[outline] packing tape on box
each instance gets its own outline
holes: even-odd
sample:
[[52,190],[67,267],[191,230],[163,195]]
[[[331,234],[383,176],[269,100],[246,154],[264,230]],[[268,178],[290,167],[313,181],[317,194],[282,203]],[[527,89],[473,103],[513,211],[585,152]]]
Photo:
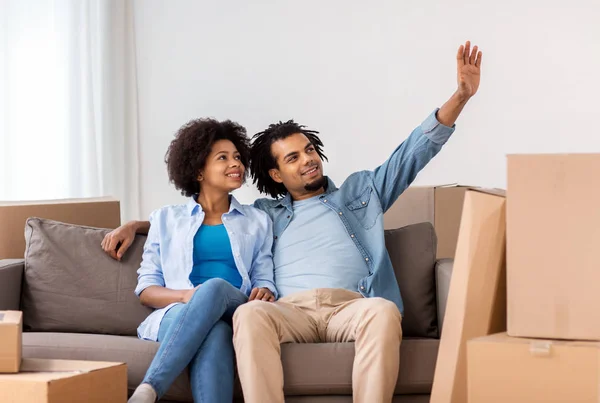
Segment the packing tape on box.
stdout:
[[533,341],[530,343],[529,350],[530,354],[535,357],[546,357],[550,356],[551,352],[552,343],[548,341]]

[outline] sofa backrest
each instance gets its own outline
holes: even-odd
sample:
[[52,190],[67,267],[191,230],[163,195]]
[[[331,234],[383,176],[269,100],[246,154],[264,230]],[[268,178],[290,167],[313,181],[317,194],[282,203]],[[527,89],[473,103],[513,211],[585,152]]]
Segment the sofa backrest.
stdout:
[[[138,235],[129,250],[120,262],[106,255],[100,247],[101,241],[110,230],[62,223],[40,218],[29,218],[26,223],[26,237],[25,270],[21,302],[24,315],[24,330],[125,335],[136,335],[136,328],[152,310],[141,305],[134,292],[137,282],[137,270],[140,265],[146,236]],[[421,223],[394,230],[385,230],[386,245],[391,257],[405,305],[405,313],[402,324],[405,337],[438,337],[435,289],[435,259],[436,241],[435,232],[431,223]]]

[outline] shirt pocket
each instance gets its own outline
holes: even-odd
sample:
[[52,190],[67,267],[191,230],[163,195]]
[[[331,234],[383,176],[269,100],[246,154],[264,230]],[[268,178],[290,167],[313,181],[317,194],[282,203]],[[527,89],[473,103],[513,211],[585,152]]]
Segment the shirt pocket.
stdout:
[[353,198],[350,202],[346,203],[347,208],[358,222],[361,225],[366,229],[370,229],[374,226],[381,211],[379,205],[372,194],[373,192],[371,186],[367,186],[358,197]]

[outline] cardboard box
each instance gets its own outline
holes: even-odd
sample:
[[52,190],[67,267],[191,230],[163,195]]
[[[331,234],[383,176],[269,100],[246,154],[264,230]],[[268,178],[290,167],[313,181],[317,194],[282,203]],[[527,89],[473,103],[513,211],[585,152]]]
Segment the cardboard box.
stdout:
[[121,224],[119,200],[109,197],[97,198],[73,199],[42,201],[5,202],[0,202],[0,259],[13,258],[23,258],[25,249],[24,229],[26,219],[30,217],[40,217],[73,224],[104,228],[116,228]]
[[468,341],[468,403],[519,403],[548,402],[563,403],[567,402],[596,403],[600,401],[600,343],[592,342],[571,342],[516,338],[509,337],[505,333]]
[[503,191],[467,190],[465,198],[455,258],[437,360],[430,403],[465,403],[467,399],[467,368],[466,341],[472,338],[506,331],[506,286],[505,253],[506,226],[505,217],[505,197]]
[[600,183],[594,179],[600,170],[600,154],[565,154],[561,155],[512,155],[508,157],[507,244],[508,318],[508,332],[510,336],[579,340],[600,340],[600,317],[597,310],[600,305],[600,264],[597,257],[600,246]]
[[407,189],[384,215],[384,229],[394,229],[421,222],[429,222],[434,225],[438,239],[437,258],[454,258],[465,192],[472,187],[455,185],[446,185],[442,186],[414,186]]
[[0,373],[15,373],[19,371],[21,362],[22,348],[22,312],[18,311],[0,311]]
[[75,402],[98,403],[125,403],[127,399],[127,365],[121,363],[42,359],[23,359],[20,374],[0,374],[0,402],[5,403],[54,403]]

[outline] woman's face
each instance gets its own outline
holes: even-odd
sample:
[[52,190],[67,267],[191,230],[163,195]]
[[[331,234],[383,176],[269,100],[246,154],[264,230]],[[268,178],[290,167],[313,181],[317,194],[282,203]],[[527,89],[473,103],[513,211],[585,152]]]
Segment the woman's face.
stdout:
[[205,190],[209,189],[220,190],[228,193],[241,187],[244,178],[245,168],[241,161],[239,152],[231,141],[227,140],[219,140],[212,144],[211,151],[207,158],[205,166],[199,176],[200,188]]

